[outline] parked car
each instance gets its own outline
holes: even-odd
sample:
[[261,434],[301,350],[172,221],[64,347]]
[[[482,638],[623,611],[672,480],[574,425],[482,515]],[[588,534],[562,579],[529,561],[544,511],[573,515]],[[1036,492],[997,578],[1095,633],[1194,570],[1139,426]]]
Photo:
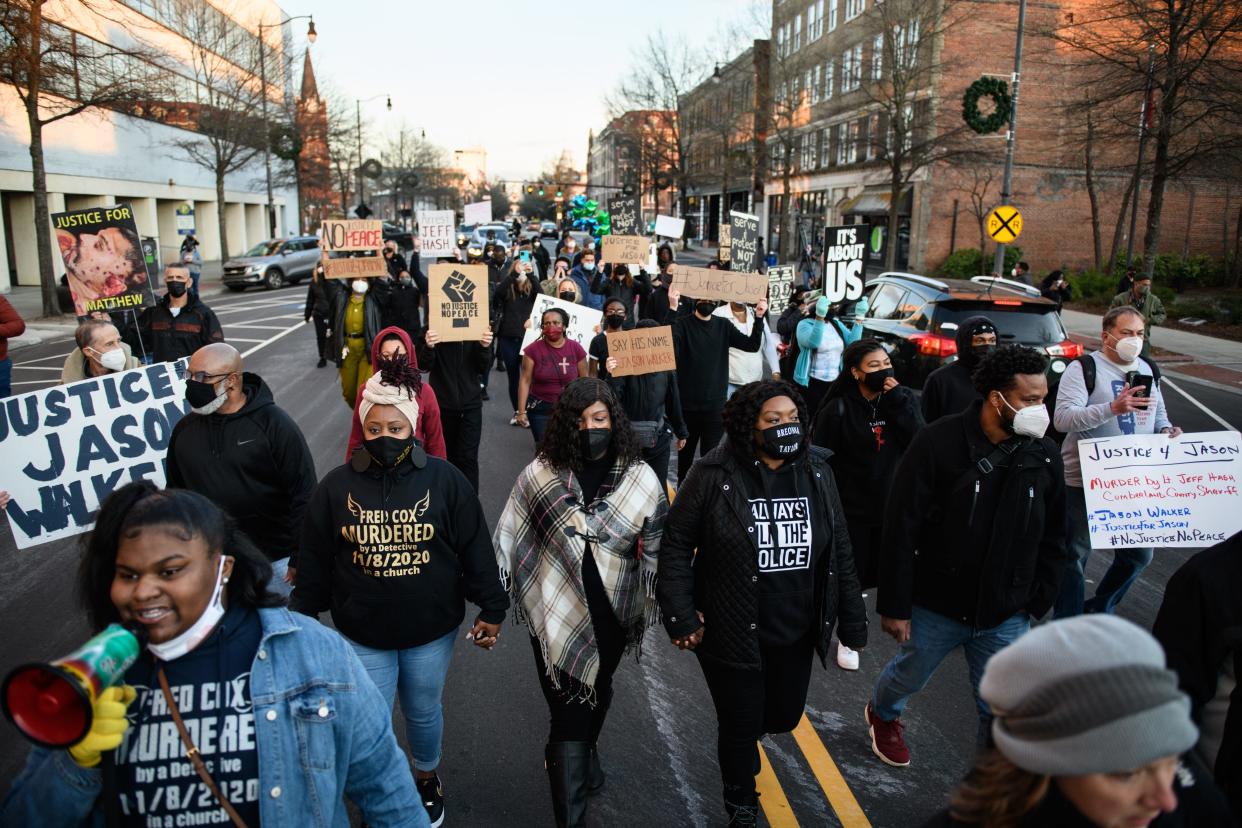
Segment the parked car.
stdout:
[[386,221],[382,223],[383,239],[385,242],[392,241],[396,242],[399,248],[408,251],[413,249],[413,236],[412,232],[404,229],[398,225]]
[[299,236],[287,239],[270,239],[256,245],[241,256],[226,261],[223,266],[223,284],[229,289],[237,292],[244,291],[247,287],[263,285],[268,290],[278,288],[287,283],[294,284],[311,275],[320,258],[317,236]]
[[557,238],[559,235],[559,231],[556,223],[552,221],[542,221],[539,226],[539,234],[541,238]]
[[473,230],[473,227],[469,225],[458,225],[456,233],[456,245],[460,248],[465,248],[467,245]]
[[485,246],[489,241],[502,245],[507,249],[511,242],[508,228],[499,224],[487,224],[476,227],[471,236],[467,246],[467,254],[473,256],[481,255]]
[[1083,346],[1070,340],[1054,302],[1042,297],[1037,289],[1010,280],[978,277],[971,280],[931,278],[909,273],[886,272],[869,280],[865,292],[870,306],[862,321],[866,335],[882,340],[889,352],[898,381],[912,388],[921,388],[928,373],[957,359],[956,331],[960,323],[971,316],[986,315],[996,323],[1000,344],[1021,344],[1037,349],[1050,357],[1048,376],[1050,388],[1054,388],[1070,362],[1083,354]]

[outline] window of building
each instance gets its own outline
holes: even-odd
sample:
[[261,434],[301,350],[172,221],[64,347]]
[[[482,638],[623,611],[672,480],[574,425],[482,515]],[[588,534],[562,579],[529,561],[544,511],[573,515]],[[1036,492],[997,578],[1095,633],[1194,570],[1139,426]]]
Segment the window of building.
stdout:
[[793,24],[793,31],[792,50],[795,52],[801,48],[802,38],[802,14],[800,13],[795,16]]
[[811,104],[819,104],[821,97],[821,66],[817,64],[812,70],[808,70],[808,77],[807,84],[810,90],[811,100]]
[[908,21],[904,31],[905,37],[905,48],[904,53],[908,62],[904,64],[907,68],[914,66],[917,56],[917,50],[919,41],[920,27],[918,18],[916,17]]
[[807,16],[807,41],[810,42],[817,40],[821,37],[823,32],[824,0],[816,0],[808,7]]
[[785,45],[785,36],[784,26],[776,28],[776,50],[779,57],[784,57],[785,53],[784,49]]
[[845,0],[845,20],[848,21],[858,17],[865,9],[865,0]]
[[770,150],[770,175],[775,177],[782,174],[781,151],[780,143],[776,142],[771,145]]
[[824,66],[824,79],[823,96],[825,100],[832,98],[833,94],[834,76],[834,60],[828,60]]
[[804,166],[806,170],[812,170],[818,167],[818,136],[815,132],[804,135],[804,152],[806,159]]
[[847,151],[847,159],[846,163],[855,163],[858,159],[858,151],[860,140],[860,121],[852,121],[848,124]]
[[787,98],[787,85],[785,81],[782,81],[777,87],[775,95],[776,102],[780,104],[784,104]]
[[823,128],[820,132],[820,162],[821,166],[826,167],[830,165],[831,161],[831,128]]
[[859,88],[861,81],[863,50],[862,43],[844,51],[842,59],[841,91],[846,92]]
[[828,16],[828,30],[831,31],[835,30],[837,23],[838,0],[828,0],[829,5]]
[[836,146],[836,161],[837,165],[844,165],[848,163],[848,149],[847,145],[848,139],[847,129],[845,124],[837,124],[834,128],[835,134],[834,138]]
[[883,67],[884,38],[883,34],[876,34],[873,39],[872,72],[872,78],[878,80],[882,77]]

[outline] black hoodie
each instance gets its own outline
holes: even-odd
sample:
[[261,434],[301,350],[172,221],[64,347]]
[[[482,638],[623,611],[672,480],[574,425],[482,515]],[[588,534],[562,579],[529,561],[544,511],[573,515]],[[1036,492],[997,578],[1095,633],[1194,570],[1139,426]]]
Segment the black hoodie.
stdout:
[[377,649],[407,649],[434,641],[459,627],[464,616],[466,598],[480,607],[479,618],[488,623],[502,623],[510,601],[500,579],[494,549],[479,500],[467,479],[447,461],[427,456],[418,445],[395,470],[386,473],[372,461],[363,446],[350,462],[328,473],[313,493],[304,528],[296,585],[291,602],[292,609],[313,616],[330,609],[335,627],[354,642]]
[[247,371],[242,378],[247,401],[239,411],[230,414],[188,415],[181,419],[173,430],[167,455],[167,486],[186,489],[203,494],[229,513],[268,558],[275,561],[296,554],[304,513],[316,480],[313,456],[299,428],[289,415],[274,403],[273,394],[260,377]]
[[192,292],[187,292],[188,302],[174,317],[170,304],[170,297],[166,294],[155,305],[144,310],[138,319],[138,327],[127,329],[127,334],[133,337],[126,340],[135,354],[150,354],[155,362],[173,361],[190,356],[201,347],[211,343],[224,341],[224,335],[216,315]]
[[928,376],[923,388],[921,403],[925,422],[930,423],[944,416],[962,412],[975,400],[981,398],[974,387],[971,375],[978,364],[978,357],[974,354],[971,343],[973,337],[981,326],[989,326],[996,331],[996,323],[984,316],[974,316],[963,321],[957,330],[956,339],[958,359],[953,362],[934,371]]

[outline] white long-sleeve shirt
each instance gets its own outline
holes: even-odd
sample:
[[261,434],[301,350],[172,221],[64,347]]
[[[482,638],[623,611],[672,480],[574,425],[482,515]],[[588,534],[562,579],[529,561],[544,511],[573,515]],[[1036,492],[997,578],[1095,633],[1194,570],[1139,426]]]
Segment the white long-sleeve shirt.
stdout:
[[1082,482],[1078,448],[1078,440],[1134,434],[1152,434],[1171,426],[1159,384],[1152,385],[1151,396],[1154,402],[1146,410],[1114,415],[1110,406],[1126,385],[1126,372],[1135,371],[1151,376],[1151,366],[1141,358],[1128,365],[1117,365],[1098,351],[1090,355],[1096,366],[1096,378],[1093,392],[1088,396],[1081,366],[1077,361],[1071,362],[1060,379],[1053,421],[1056,428],[1067,435],[1061,449],[1067,485],[1082,488]]
[[[734,348],[729,348],[729,383],[738,386],[761,380],[765,377],[765,372],[779,372],[779,360],[776,348],[776,339],[768,328],[765,314],[761,343],[759,351],[749,352]],[[728,319],[740,333],[750,335],[754,321],[754,310],[746,305],[746,322],[738,322],[733,313],[731,305],[726,303],[713,311],[713,315]]]

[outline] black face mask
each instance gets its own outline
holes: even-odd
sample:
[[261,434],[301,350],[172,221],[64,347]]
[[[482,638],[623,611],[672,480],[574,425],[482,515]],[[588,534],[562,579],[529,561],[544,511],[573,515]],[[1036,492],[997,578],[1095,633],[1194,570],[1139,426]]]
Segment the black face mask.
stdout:
[[592,428],[579,430],[579,448],[586,459],[591,460],[600,459],[607,451],[611,442],[611,428]]
[[885,383],[888,379],[894,376],[894,369],[890,367],[871,372],[865,373],[863,377],[863,383],[867,389],[873,392],[879,392],[883,391]]
[[716,307],[715,302],[705,302],[701,301],[695,303],[695,311],[701,316],[710,316]]
[[975,362],[977,363],[995,351],[997,346],[995,344],[973,345],[971,349]]
[[617,330],[622,327],[627,316],[623,313],[621,314],[610,314],[606,315],[606,321],[607,327],[613,330]]
[[168,282],[167,285],[169,294],[174,297],[178,298],[186,294],[187,286],[184,282]]
[[185,397],[192,407],[196,409],[202,408],[215,400],[218,395],[215,384],[207,382],[201,382],[191,379],[187,379]]
[[564,301],[569,302],[574,302],[575,300],[576,294],[569,292],[559,292],[559,298]]
[[365,440],[364,447],[374,461],[386,469],[392,469],[408,457],[414,443],[414,436],[403,438],[385,436],[373,437]]
[[764,450],[770,457],[784,459],[796,456],[802,448],[803,434],[801,422],[792,422],[766,428],[760,431]]

